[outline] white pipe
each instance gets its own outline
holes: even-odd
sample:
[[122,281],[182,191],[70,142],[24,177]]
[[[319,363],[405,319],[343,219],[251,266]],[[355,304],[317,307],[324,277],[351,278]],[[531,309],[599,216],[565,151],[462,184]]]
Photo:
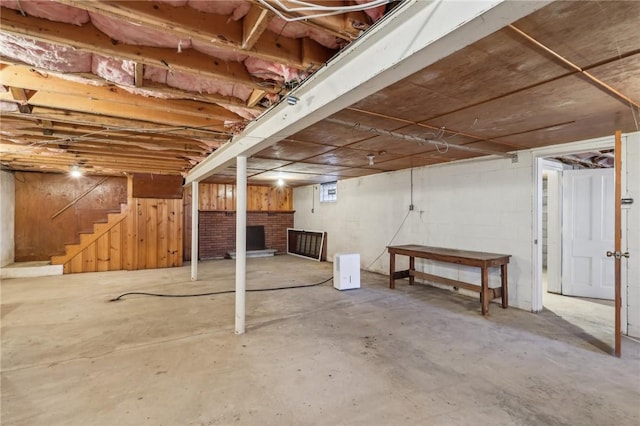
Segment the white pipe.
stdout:
[[247,176],[246,174],[247,156],[237,156],[236,203],[236,275],[235,308],[235,334],[243,334],[245,331],[245,301],[246,279],[246,220],[247,198]]
[[191,280],[195,282],[198,278],[198,259],[199,255],[198,250],[198,240],[199,218],[199,202],[198,181],[193,181],[191,186],[192,190],[192,225],[191,258]]

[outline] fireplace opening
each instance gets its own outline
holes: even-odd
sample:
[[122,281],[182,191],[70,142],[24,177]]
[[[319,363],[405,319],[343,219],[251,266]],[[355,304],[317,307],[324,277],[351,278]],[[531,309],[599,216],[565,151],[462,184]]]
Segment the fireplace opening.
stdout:
[[265,230],[263,225],[253,225],[251,226],[247,226],[246,233],[246,248],[249,252],[249,250],[262,250],[266,249],[265,242]]

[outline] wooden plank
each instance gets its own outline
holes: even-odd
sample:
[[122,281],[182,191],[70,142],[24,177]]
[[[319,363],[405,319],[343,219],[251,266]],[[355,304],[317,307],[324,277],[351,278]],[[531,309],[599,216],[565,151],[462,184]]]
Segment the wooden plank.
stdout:
[[[191,184],[185,190],[184,200],[181,206],[182,215],[183,219],[180,224],[184,230],[184,234],[183,243],[181,247],[183,255],[184,260],[191,261],[191,224],[192,218],[191,205],[192,201],[191,192]],[[200,182],[199,186],[204,184]]]
[[158,261],[158,235],[159,219],[158,215],[159,201],[158,199],[147,199],[146,237],[146,251],[147,261],[146,268],[156,268]]
[[157,214],[156,239],[157,243],[156,256],[156,266],[161,268],[169,266],[168,255],[168,241],[171,236],[169,232],[170,225],[169,216],[169,203],[173,204],[172,200],[159,199],[157,202]]
[[189,138],[199,138],[210,140],[220,138],[227,138],[226,134],[221,130],[202,128],[180,128],[173,126],[169,126],[163,123],[155,123],[142,120],[138,121],[133,119],[109,117],[80,112],[65,110],[63,114],[57,109],[42,107],[34,107],[30,116],[35,118],[52,120],[58,122],[105,127],[124,128],[128,129],[132,127],[141,130],[145,130],[151,134],[157,133],[161,135],[172,135]]
[[211,197],[211,187],[208,185],[198,185],[198,195],[199,209],[204,210],[210,210],[212,202]]
[[411,271],[411,275],[417,278],[436,283],[444,285],[452,286],[462,288],[479,293],[481,292],[481,286],[447,278],[426,273],[418,271]]
[[70,265],[70,273],[80,273],[84,272],[83,257],[83,255],[81,251],[80,253],[73,257],[69,263]]
[[201,127],[223,131],[224,127],[223,122],[228,120],[240,122],[244,119],[232,112],[214,107],[206,107],[201,105],[198,112],[190,112],[192,105],[179,105],[178,102],[192,102],[190,101],[178,101],[164,100],[160,102],[153,98],[148,98],[152,103],[146,101],[140,102],[133,99],[124,99],[126,103],[91,97],[86,97],[64,93],[56,93],[48,91],[39,91],[31,97],[30,104],[36,106],[55,108],[80,112],[86,112],[121,118],[129,117],[135,120],[148,121],[179,126]]
[[126,257],[126,270],[138,270],[138,235],[139,207],[136,200],[132,198],[129,204],[130,208],[130,212],[127,218],[126,227],[127,235],[125,251]]
[[242,36],[242,49],[247,50],[252,49],[260,37],[267,28],[269,22],[274,15],[266,9],[260,7],[256,4],[252,4],[250,9],[243,19],[242,24],[243,33]]
[[141,62],[136,62],[134,68],[134,83],[135,87],[142,87],[144,82],[144,64],[140,63]]
[[28,114],[32,111],[28,103],[28,97],[24,88],[16,87],[10,87],[10,92],[13,98],[17,103],[19,111],[24,114]]
[[266,92],[262,90],[253,90],[252,94],[250,96],[247,101],[247,107],[255,107],[262,99],[266,94]]
[[137,227],[137,245],[138,253],[137,251],[138,258],[137,269],[147,269],[147,260],[148,238],[149,238],[147,225],[148,217],[148,205],[149,199],[138,199],[134,199],[138,206]]
[[226,185],[224,184],[217,184],[217,193],[215,209],[218,210],[225,210],[226,204]]
[[182,249],[183,245],[182,241],[183,235],[182,230],[183,216],[182,218],[183,206],[180,200],[168,200],[167,213],[167,236],[168,240],[167,251],[167,266],[173,267],[182,265]]
[[183,219],[185,210],[183,204],[178,202],[180,200],[174,200],[173,221],[173,225],[175,229],[171,240],[173,244],[171,252],[172,256],[170,266],[183,266],[183,248],[184,246],[183,241],[185,233],[183,230],[183,225],[184,221]]
[[[106,233],[96,241],[96,271],[107,271],[111,270],[110,265],[111,260],[110,255],[111,254],[110,247],[111,243],[110,238],[111,231]],[[115,226],[118,227],[119,225]]]
[[122,231],[126,226],[126,220],[117,225],[110,230],[110,234],[109,241],[110,239],[109,252],[109,260],[110,258],[109,270],[122,270],[122,264],[123,242],[122,237],[123,233]]
[[96,255],[97,244],[94,242],[86,247],[82,252],[82,272],[96,272],[97,268]]

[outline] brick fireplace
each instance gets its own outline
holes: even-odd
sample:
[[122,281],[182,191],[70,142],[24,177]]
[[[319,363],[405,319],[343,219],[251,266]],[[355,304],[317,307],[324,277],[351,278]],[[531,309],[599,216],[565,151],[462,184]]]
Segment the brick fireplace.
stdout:
[[[234,211],[199,211],[199,259],[204,260],[225,257],[226,253],[235,250],[235,234],[236,216]],[[286,212],[247,212],[247,226],[255,226],[260,225],[264,226],[265,242],[266,248],[277,250],[277,253],[286,253],[286,228],[293,228],[293,211]]]

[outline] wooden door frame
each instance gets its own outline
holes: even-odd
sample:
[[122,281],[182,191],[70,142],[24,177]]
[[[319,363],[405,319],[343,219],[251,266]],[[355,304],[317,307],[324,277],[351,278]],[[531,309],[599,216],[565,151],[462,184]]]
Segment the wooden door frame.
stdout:
[[[621,210],[622,188],[622,138],[621,131],[617,130],[615,133],[615,191],[614,199],[615,207],[615,222],[614,251],[621,252],[622,228]],[[617,358],[621,356],[621,338],[622,334],[621,319],[621,310],[622,306],[621,299],[621,258],[617,257],[614,260],[615,264],[614,268],[615,282],[615,333],[614,354]]]
[[615,148],[615,142],[613,137],[609,136],[607,137],[537,149],[532,151],[533,173],[533,189],[532,193],[533,199],[533,206],[532,211],[533,215],[532,250],[532,262],[533,266],[532,277],[531,311],[535,313],[541,312],[543,308],[542,262],[542,214],[541,210],[542,202],[542,175],[544,167],[544,158],[549,157],[596,150],[611,149]]

